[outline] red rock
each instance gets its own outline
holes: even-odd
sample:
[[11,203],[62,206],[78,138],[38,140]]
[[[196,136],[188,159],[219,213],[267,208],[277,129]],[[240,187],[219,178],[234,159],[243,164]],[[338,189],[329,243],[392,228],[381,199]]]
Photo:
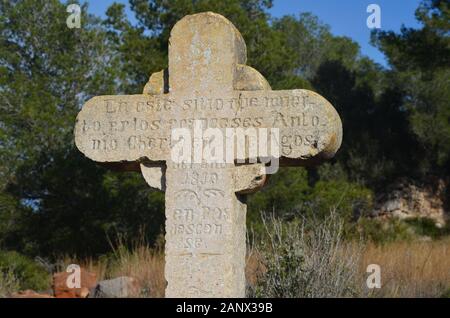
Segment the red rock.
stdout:
[[89,295],[89,291],[97,285],[97,278],[95,273],[89,272],[82,268],[80,273],[81,279],[81,288],[69,288],[67,285],[67,279],[72,273],[63,272],[55,273],[53,276],[53,287],[54,293],[56,298],[85,298]]

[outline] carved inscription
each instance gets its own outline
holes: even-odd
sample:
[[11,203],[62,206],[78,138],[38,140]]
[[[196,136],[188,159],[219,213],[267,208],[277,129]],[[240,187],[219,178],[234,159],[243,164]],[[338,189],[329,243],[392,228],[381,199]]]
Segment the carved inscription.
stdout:
[[211,171],[211,167],[216,167],[219,165],[209,164],[198,165],[196,169],[192,169],[189,165],[179,164],[178,171],[182,177],[180,182],[183,187],[175,193],[176,198],[186,201],[186,207],[173,209],[172,213],[168,216],[172,221],[166,231],[177,240],[177,248],[190,251],[198,249],[204,251],[211,247],[207,244],[213,239],[219,240],[224,233],[224,229],[227,221],[229,221],[231,213],[230,208],[221,205],[220,198],[224,198],[225,194],[224,190],[220,188],[221,181],[217,168]]
[[[93,116],[84,118],[78,123],[80,132],[89,139],[84,148],[93,153],[109,153],[113,156],[126,150],[136,159],[149,153],[160,154],[160,157],[166,157],[172,146],[170,134],[174,128],[184,128],[193,129],[196,121],[201,121],[203,129],[214,128],[225,129],[230,128],[234,129],[265,128],[280,128],[280,154],[284,156],[291,156],[296,149],[311,149],[317,147],[319,141],[318,137],[322,131],[328,129],[327,115],[317,106],[321,102],[307,91],[298,90],[296,91],[264,92],[241,92],[234,97],[226,98],[219,98],[201,97],[190,99],[182,99],[172,98],[167,95],[155,96],[133,95],[133,99],[106,97],[100,100],[96,100],[96,104],[100,103],[105,115],[98,119]],[[209,111],[210,116],[201,116]]]

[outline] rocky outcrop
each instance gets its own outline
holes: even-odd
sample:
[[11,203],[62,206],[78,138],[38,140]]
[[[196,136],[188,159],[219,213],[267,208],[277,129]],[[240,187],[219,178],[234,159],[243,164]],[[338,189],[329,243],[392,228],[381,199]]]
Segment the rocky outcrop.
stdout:
[[444,226],[448,219],[448,215],[446,212],[446,189],[447,183],[441,179],[434,178],[429,180],[425,185],[421,185],[405,180],[401,180],[376,197],[374,210],[371,216],[384,218],[393,217],[402,219],[413,218],[418,218],[425,217],[434,220],[438,227]]

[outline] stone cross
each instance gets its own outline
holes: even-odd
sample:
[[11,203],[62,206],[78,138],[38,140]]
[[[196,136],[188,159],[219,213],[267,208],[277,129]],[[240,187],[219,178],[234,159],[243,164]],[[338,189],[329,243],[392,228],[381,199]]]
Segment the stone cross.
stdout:
[[[195,129],[200,121],[202,128],[214,128],[223,131],[230,128],[278,129],[279,134],[273,159],[279,159],[280,165],[302,165],[315,164],[334,155],[340,146],[342,138],[342,126],[339,116],[331,104],[318,94],[307,90],[290,90],[272,91],[268,83],[260,73],[246,64],[246,45],[240,33],[229,20],[218,14],[207,12],[184,17],[172,29],[169,44],[169,69],[151,75],[142,95],[98,96],[87,101],[78,115],[75,128],[75,141],[79,150],[90,159],[123,170],[141,171],[148,184],[165,192],[166,236],[165,257],[166,297],[245,297],[246,217],[245,195],[262,187],[266,179],[264,155],[257,155],[259,160],[250,162],[249,151],[238,157],[233,149],[232,162],[205,163],[203,159],[187,163],[173,162],[172,152],[175,145],[172,135],[175,128]],[[194,157],[207,140],[194,140]],[[239,158],[247,159],[245,164],[237,162]]]

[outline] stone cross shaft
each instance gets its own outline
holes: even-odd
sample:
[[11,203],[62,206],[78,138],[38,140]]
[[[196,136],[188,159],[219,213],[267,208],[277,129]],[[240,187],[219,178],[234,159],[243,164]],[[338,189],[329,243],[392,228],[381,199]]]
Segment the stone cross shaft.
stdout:
[[84,155],[95,161],[128,170],[140,170],[149,186],[165,191],[166,235],[165,257],[166,297],[245,297],[246,213],[245,195],[262,187],[266,179],[263,162],[247,164],[193,162],[180,164],[172,161],[171,152],[174,146],[171,136],[173,129],[180,128],[194,129],[195,123],[200,122],[204,128],[216,128],[222,131],[228,128],[279,128],[279,157],[281,165],[301,165],[314,164],[333,156],[341,145],[342,125],[338,114],[328,101],[316,93],[306,90],[290,90],[272,91],[264,77],[256,70],[246,65],[246,45],[238,30],[223,16],[208,12],[183,17],[172,29],[169,44],[169,69],[151,75],[142,95],[98,96],[87,101],[78,115],[75,130],[75,141],[78,148]]

